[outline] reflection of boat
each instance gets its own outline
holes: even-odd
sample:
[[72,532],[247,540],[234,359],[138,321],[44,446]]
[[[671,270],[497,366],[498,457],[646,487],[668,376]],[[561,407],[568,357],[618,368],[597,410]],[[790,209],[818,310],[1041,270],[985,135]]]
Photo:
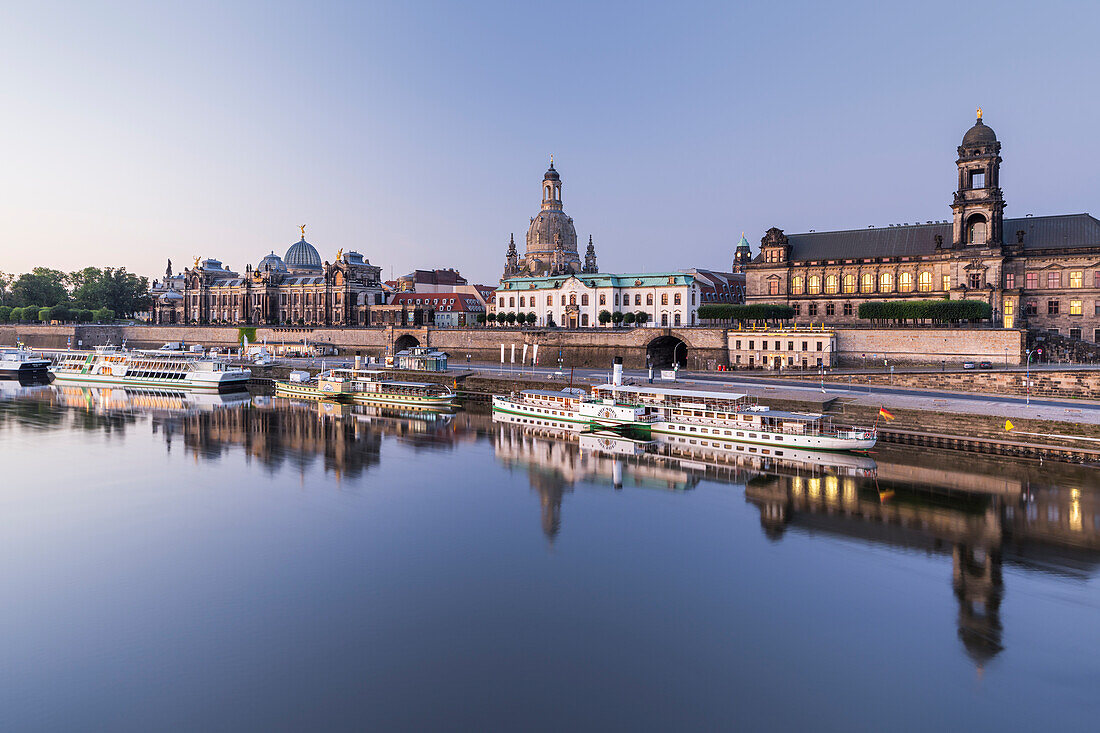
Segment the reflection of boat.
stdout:
[[616,363],[613,382],[594,387],[591,395],[541,390],[527,390],[512,396],[494,395],[493,411],[514,424],[546,426],[579,432],[591,428],[635,428],[654,435],[676,436],[693,445],[747,443],[770,447],[760,449],[765,453],[795,449],[842,451],[871,449],[877,441],[875,428],[835,429],[823,414],[779,411],[757,404],[748,395],[723,391],[688,390],[623,384],[621,363]]
[[200,392],[180,389],[125,387],[93,387],[62,383],[53,386],[60,403],[80,407],[94,407],[104,410],[152,410],[183,413],[195,411],[212,410],[246,404],[252,397],[246,389],[233,392]]
[[275,389],[277,395],[317,400],[333,400],[350,402],[355,404],[385,406],[429,410],[449,409],[453,407],[455,396],[451,389],[443,385],[432,383],[390,381],[382,378],[382,372],[374,370],[352,369],[332,369],[320,373],[312,380],[303,372],[292,373],[290,380],[276,380]]
[[22,346],[10,348],[0,348],[0,377],[19,377],[37,374],[45,375],[50,364],[49,360],[41,357]]
[[88,385],[123,385],[137,387],[169,387],[179,389],[215,390],[240,388],[246,385],[251,376],[250,370],[231,367],[225,362],[206,358],[185,352],[153,351],[126,351],[110,345],[90,351],[67,351],[49,352],[53,363],[50,369],[57,381],[81,383]]

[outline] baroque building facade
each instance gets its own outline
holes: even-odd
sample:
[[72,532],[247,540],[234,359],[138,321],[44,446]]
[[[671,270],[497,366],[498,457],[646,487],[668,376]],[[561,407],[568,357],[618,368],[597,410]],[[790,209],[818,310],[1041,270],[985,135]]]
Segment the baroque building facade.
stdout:
[[153,320],[157,323],[201,324],[361,326],[370,324],[370,310],[384,303],[379,267],[372,265],[358,252],[340,250],[334,262],[323,262],[315,247],[304,239],[304,225],[301,239],[291,245],[283,258],[273,252],[264,256],[255,267],[247,264],[244,275],[232,271],[215,258],[196,258],[193,267],[173,276],[169,266],[164,283],[154,290]]
[[860,303],[901,299],[977,299],[991,304],[995,325],[1049,332],[1100,343],[1100,221],[1086,213],[1052,216],[1003,217],[1006,203],[1000,181],[1001,143],[978,111],[976,123],[966,132],[957,150],[957,185],[951,205],[951,220],[844,231],[816,232],[788,235],[774,226],[762,237],[760,253],[745,266],[748,302],[789,303],[795,310],[796,322],[857,323]]

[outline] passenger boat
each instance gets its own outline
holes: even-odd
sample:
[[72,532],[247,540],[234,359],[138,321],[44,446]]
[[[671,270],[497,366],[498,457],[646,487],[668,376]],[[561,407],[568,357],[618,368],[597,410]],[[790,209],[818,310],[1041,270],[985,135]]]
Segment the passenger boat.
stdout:
[[233,367],[226,362],[207,358],[192,353],[145,350],[126,351],[115,346],[102,346],[90,351],[66,351],[48,352],[52,362],[50,370],[56,381],[78,383],[88,385],[119,385],[141,387],[174,387],[178,389],[207,390],[226,390],[244,388],[251,377],[250,370]]
[[0,348],[0,377],[13,377],[28,376],[36,374],[46,375],[51,361],[21,346],[17,347]]
[[819,451],[856,451],[872,449],[877,440],[876,428],[834,428],[823,414],[772,410],[744,394],[721,391],[705,391],[623,384],[621,361],[616,362],[612,382],[594,387],[591,397],[582,393],[527,390],[512,396],[493,396],[493,413],[514,424],[538,425],[581,432],[594,429],[631,428],[655,435],[675,436],[704,445],[736,442]]
[[300,372],[292,373],[289,380],[277,380],[275,386],[276,395],[319,400],[334,400],[359,404],[429,410],[451,409],[454,405],[455,393],[444,385],[431,383],[391,381],[383,378],[383,373],[376,370],[352,369],[332,369],[321,372],[315,379],[308,378],[308,373]]

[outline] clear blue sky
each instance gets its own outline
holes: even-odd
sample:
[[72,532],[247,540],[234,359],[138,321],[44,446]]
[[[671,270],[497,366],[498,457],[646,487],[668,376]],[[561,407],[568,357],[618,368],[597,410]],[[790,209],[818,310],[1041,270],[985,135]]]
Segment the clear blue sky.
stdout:
[[302,224],[326,260],[340,248],[360,250],[388,276],[417,268],[454,266],[474,281],[497,280],[510,232],[520,241],[540,202],[539,183],[551,152],[564,179],[564,204],[583,240],[594,234],[602,270],[627,271],[726,266],[743,229],[755,246],[769,225],[795,232],[947,218],[955,180],[954,151],[979,106],[1003,143],[1002,182],[1011,216],[1100,210],[1099,2],[892,2],[782,3],[429,3],[8,3],[0,11],[0,222],[0,271],[19,272],[39,264],[68,270],[88,265],[117,265],[159,276],[169,255],[178,268],[200,255],[218,257],[240,271],[272,249],[282,255]]

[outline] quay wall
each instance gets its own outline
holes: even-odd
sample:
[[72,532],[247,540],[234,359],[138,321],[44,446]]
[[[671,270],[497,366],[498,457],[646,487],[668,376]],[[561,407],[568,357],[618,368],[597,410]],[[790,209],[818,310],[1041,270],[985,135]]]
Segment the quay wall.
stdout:
[[[605,368],[615,356],[622,356],[626,368],[645,368],[647,347],[658,338],[671,337],[684,341],[688,370],[705,370],[731,366],[729,329],[717,327],[668,328],[600,328],[572,330],[527,328],[373,328],[259,327],[254,327],[257,342],[296,344],[307,338],[310,343],[331,345],[346,355],[380,356],[405,335],[420,345],[438,348],[449,353],[453,364],[464,363],[467,353],[474,362],[499,362],[501,344],[505,345],[508,360],[514,343],[518,359],[524,345],[539,345],[539,365],[555,366],[560,352],[564,366]],[[956,364],[969,360],[986,360],[1013,365],[1023,363],[1024,331],[998,329],[838,328],[834,331],[839,365],[853,366],[884,358],[892,365]],[[0,324],[0,344],[13,344],[18,337],[34,348],[64,348],[71,337],[73,347],[126,343],[134,347],[154,348],[168,341],[230,348],[238,344],[240,330],[235,326],[99,325],[70,325]],[[765,333],[778,335],[785,332],[773,328]]]
[[824,381],[857,384],[884,385],[905,388],[998,394],[1025,395],[1028,391],[1026,382],[1030,379],[1030,395],[1040,397],[1062,397],[1088,399],[1100,399],[1100,370],[1043,370],[1031,370],[1030,377],[1023,371],[993,371],[979,370],[960,372],[901,374],[876,374],[826,375]]

